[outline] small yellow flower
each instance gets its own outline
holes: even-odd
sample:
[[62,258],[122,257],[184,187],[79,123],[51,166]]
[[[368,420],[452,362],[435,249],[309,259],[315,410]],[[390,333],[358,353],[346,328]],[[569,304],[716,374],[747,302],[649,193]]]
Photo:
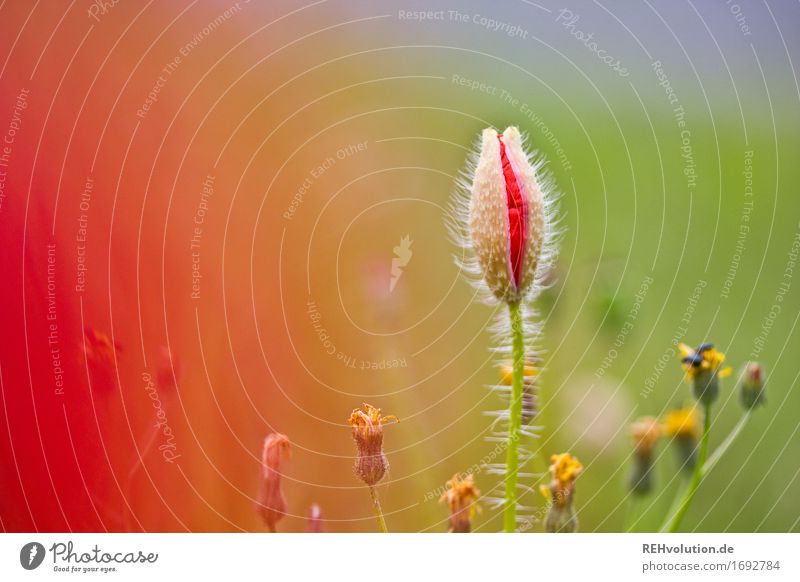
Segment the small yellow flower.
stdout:
[[577,516],[573,507],[574,482],[583,470],[583,466],[575,457],[568,453],[564,453],[551,456],[551,464],[549,468],[551,475],[550,484],[541,486],[540,490],[546,499],[552,500],[545,519],[545,531],[552,533],[571,533],[577,531],[578,527]]
[[554,504],[561,506],[570,503],[573,489],[574,481],[583,470],[583,466],[575,457],[568,453],[551,455],[549,470],[552,478],[549,486],[542,486],[540,489],[546,498],[552,498]]
[[558,481],[561,486],[565,486],[572,483],[583,470],[582,464],[573,456],[568,453],[564,453],[551,456],[551,463],[550,470],[554,479]]
[[665,434],[671,437],[689,437],[693,439],[699,439],[701,432],[699,415],[695,407],[686,406],[671,410],[665,416],[662,427]]
[[687,375],[691,380],[703,372],[709,372],[716,373],[718,377],[723,378],[729,376],[732,370],[729,366],[721,369],[722,364],[725,362],[725,354],[715,349],[712,344],[706,343],[701,344],[697,349],[693,349],[682,342],[679,346],[681,357]]

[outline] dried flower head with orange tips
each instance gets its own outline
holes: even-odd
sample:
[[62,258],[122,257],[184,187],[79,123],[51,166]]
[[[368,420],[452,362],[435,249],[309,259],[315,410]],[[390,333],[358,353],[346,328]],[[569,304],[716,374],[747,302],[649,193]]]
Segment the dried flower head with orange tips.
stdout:
[[258,512],[270,532],[275,532],[276,525],[286,512],[287,506],[281,487],[281,468],[282,462],[290,457],[291,449],[289,441],[285,434],[273,433],[266,437],[262,448],[261,471],[257,508]]
[[367,485],[372,486],[379,482],[383,477],[388,469],[388,461],[383,450],[383,424],[390,422],[399,422],[398,418],[392,415],[382,416],[380,409],[365,403],[361,408],[354,409],[349,418],[348,422],[352,428],[352,435],[357,447],[357,454],[354,471]]
[[518,128],[512,126],[499,133],[493,128],[484,129],[481,135],[479,149],[461,185],[461,191],[454,205],[451,229],[459,244],[469,250],[467,260],[458,259],[469,273],[480,278],[495,298],[506,303],[517,303],[534,287],[537,280],[541,281],[554,253],[553,243],[554,233],[550,196],[545,191],[549,185],[549,179],[542,180],[540,173],[542,164],[534,161],[525,151],[523,139]]
[[447,505],[450,511],[449,528],[449,533],[469,533],[471,529],[471,523],[477,507],[476,502],[480,494],[479,490],[475,486],[472,474],[466,476],[462,479],[457,473],[446,485],[447,489],[439,501]]

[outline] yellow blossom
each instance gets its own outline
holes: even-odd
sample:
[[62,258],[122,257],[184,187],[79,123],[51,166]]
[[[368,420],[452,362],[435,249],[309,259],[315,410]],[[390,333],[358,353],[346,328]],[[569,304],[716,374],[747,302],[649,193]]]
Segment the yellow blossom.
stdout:
[[671,437],[690,437],[694,439],[699,439],[701,431],[699,415],[695,407],[686,406],[669,411],[665,416],[662,427],[665,434]]

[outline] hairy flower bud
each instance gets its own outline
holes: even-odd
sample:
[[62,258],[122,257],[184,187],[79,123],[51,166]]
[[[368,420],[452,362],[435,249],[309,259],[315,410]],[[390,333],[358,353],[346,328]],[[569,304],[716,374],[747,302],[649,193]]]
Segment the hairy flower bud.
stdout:
[[545,213],[543,196],[536,178],[535,170],[523,148],[521,135],[516,127],[509,127],[500,135],[492,128],[485,129],[482,134],[480,152],[472,181],[469,208],[469,231],[484,280],[495,297],[508,303],[518,302],[530,287],[534,280],[545,237]]
[[582,464],[573,456],[568,453],[563,453],[556,455],[552,455],[550,468],[551,480],[548,485],[542,485],[540,489],[543,495],[552,501],[545,519],[545,531],[551,533],[572,533],[578,530],[578,520],[573,506],[574,482],[583,470]]
[[632,492],[641,495],[649,493],[652,489],[653,453],[656,445],[661,435],[661,427],[657,419],[650,417],[642,417],[632,424],[630,430],[634,445],[633,468],[630,478],[629,485]]
[[270,531],[274,532],[277,523],[287,511],[287,505],[281,487],[281,474],[280,470],[282,462],[290,457],[290,444],[288,439],[284,434],[272,433],[265,438],[262,450],[262,462],[257,509],[260,516]]
[[354,468],[356,475],[369,486],[373,486],[381,480],[388,469],[388,461],[383,451],[383,423],[393,421],[399,422],[395,416],[381,416],[381,410],[368,404],[364,403],[361,409],[354,409],[348,421],[352,428],[352,435],[357,447],[357,455]]
[[745,409],[752,409],[764,404],[765,400],[765,384],[763,368],[758,362],[748,362],[744,367],[740,376],[739,383],[739,390],[740,402]]
[[449,533],[469,533],[471,529],[471,521],[475,514],[476,502],[480,494],[479,490],[475,487],[472,475],[467,475],[463,480],[457,473],[447,484],[447,489],[439,501],[447,505],[450,511],[449,528]]

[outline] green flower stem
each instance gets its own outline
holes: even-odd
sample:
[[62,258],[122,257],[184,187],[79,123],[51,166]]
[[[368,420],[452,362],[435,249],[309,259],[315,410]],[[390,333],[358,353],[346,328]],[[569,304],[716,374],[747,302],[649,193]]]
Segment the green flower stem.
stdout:
[[376,518],[378,522],[380,532],[383,533],[388,533],[388,532],[383,514],[377,492],[374,486],[369,486],[370,495],[373,502],[374,509]]
[[739,421],[722,443],[708,459],[703,468],[703,475],[707,474],[720,459],[738,436],[751,417],[752,409],[747,409]]
[[671,533],[676,533],[684,517],[688,510],[701,482],[703,474],[703,469],[707,456],[711,417],[711,408],[710,404],[704,404],[704,422],[703,431],[698,458],[695,467],[693,475],[685,496],[681,504],[670,523],[668,531]]
[[509,533],[516,531],[517,489],[517,485],[519,465],[519,453],[518,449],[522,419],[522,407],[524,364],[525,360],[524,345],[524,339],[520,303],[510,303],[509,312],[511,326],[513,359],[512,378],[509,412],[509,430],[506,455],[505,493],[504,516],[504,531]]
[[628,501],[626,506],[623,524],[623,531],[626,533],[631,533],[635,531],[642,505],[642,502],[634,495],[629,495]]

